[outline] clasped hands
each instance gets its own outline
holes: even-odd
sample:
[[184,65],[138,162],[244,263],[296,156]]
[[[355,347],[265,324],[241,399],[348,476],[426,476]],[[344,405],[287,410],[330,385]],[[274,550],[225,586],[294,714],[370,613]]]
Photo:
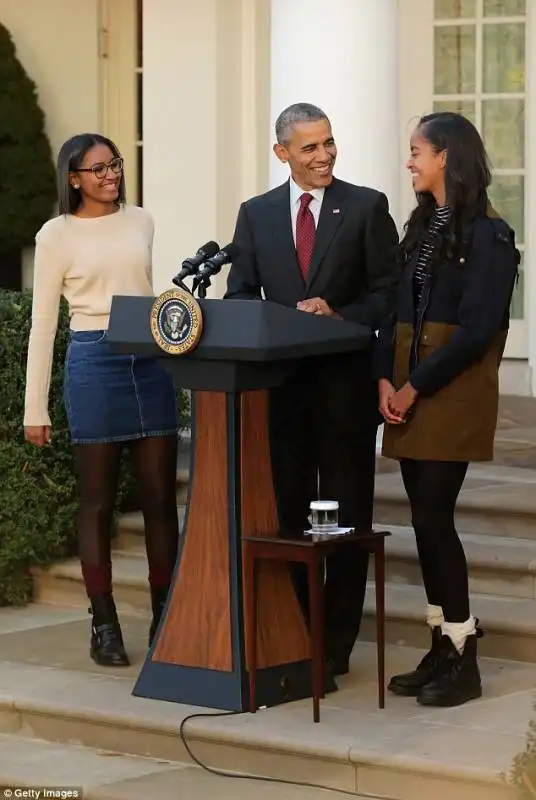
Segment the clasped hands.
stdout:
[[416,401],[418,394],[410,383],[406,383],[398,392],[389,380],[384,379],[379,380],[379,409],[386,423],[391,424],[403,424],[407,422],[408,417],[408,413]]
[[[388,424],[403,424],[407,422],[408,413],[416,401],[418,393],[408,382],[398,392],[389,380],[381,379],[379,383],[379,404],[380,412]],[[323,298],[315,297],[298,302],[297,309],[309,313],[332,317],[343,318],[332,309]]]
[[332,309],[324,299],[320,297],[306,299],[297,303],[296,309],[309,313],[342,319],[341,315]]

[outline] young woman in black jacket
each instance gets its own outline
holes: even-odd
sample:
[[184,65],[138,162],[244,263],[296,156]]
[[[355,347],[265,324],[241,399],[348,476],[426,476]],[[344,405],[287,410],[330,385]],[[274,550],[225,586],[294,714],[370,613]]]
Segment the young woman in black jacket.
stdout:
[[444,112],[422,117],[411,138],[411,154],[408,163],[418,204],[408,220],[400,249],[402,270],[395,315],[379,333],[376,362],[381,412],[385,420],[383,455],[400,461],[403,482],[409,499],[423,580],[428,600],[427,620],[432,632],[432,647],[414,672],[393,677],[389,686],[394,693],[415,696],[424,705],[452,706],[482,696],[476,641],[482,633],[470,612],[467,565],[464,550],[454,524],[455,506],[470,462],[492,460],[498,409],[498,374],[509,326],[509,310],[519,262],[513,231],[490,206],[487,191],[492,177],[483,143],[474,125],[459,114]]

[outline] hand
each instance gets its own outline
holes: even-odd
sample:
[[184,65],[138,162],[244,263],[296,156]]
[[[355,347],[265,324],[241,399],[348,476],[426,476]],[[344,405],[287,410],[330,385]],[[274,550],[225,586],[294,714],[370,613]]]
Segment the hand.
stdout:
[[386,423],[391,424],[401,424],[404,422],[403,418],[396,415],[391,411],[389,404],[391,399],[396,393],[395,387],[393,386],[391,382],[385,379],[380,379],[378,388],[379,392],[379,409]]
[[25,440],[39,447],[42,447],[51,442],[51,430],[50,426],[24,426],[24,434]]
[[389,398],[388,403],[390,412],[404,421],[409,411],[417,399],[418,394],[411,384],[407,383],[402,388]]
[[324,299],[319,297],[315,297],[298,302],[297,309],[309,313],[332,317],[341,317],[337,313],[333,311]]

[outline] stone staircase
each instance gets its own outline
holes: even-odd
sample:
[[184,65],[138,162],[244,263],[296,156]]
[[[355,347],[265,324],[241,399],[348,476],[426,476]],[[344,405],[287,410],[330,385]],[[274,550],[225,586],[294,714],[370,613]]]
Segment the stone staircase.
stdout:
[[[323,700],[320,726],[312,725],[309,700],[251,715],[192,721],[190,734],[196,754],[211,766],[245,773],[310,782],[358,796],[388,800],[451,800],[516,800],[517,793],[503,781],[515,754],[524,748],[536,682],[536,401],[503,397],[494,464],[472,467],[461,495],[457,520],[469,560],[473,608],[487,635],[478,643],[485,690],[483,700],[452,710],[419,708],[411,698],[389,698],[384,712],[376,708],[374,583],[371,569],[361,636],[354,653],[350,675],[339,680],[339,691]],[[27,610],[0,610],[0,733],[10,734],[5,743],[0,739],[0,785],[24,772],[2,757],[18,747],[39,754],[33,782],[53,751],[95,765],[95,783],[106,783],[98,765],[113,751],[118,759],[116,769],[125,776],[124,793],[103,787],[89,794],[96,799],[157,795],[171,796],[182,780],[194,780],[185,797],[207,797],[213,778],[218,796],[241,796],[240,791],[271,797],[316,798],[316,790],[235,782],[196,772],[178,737],[178,727],[185,715],[204,710],[133,698],[130,690],[146,653],[149,601],[141,514],[131,512],[119,520],[113,559],[115,592],[133,665],[120,673],[94,667],[87,657],[87,602],[77,560],[71,560],[35,573],[35,604]],[[378,457],[375,524],[393,532],[387,543],[387,674],[412,667],[430,641],[423,617],[425,601],[407,503],[396,464]],[[189,448],[183,447],[177,475],[177,502],[182,525],[187,495]],[[84,745],[78,754],[71,748]]]
[[[471,465],[459,499],[456,521],[468,558],[473,611],[487,634],[479,643],[479,652],[488,656],[536,662],[536,402],[533,398],[502,397],[495,446],[495,458],[493,464]],[[393,643],[427,647],[429,633],[422,624],[425,601],[414,539],[410,526],[410,512],[398,467],[380,456],[375,499],[375,525],[391,530],[393,535],[388,541],[386,600],[387,614],[387,639]],[[368,586],[362,638],[373,641],[375,632],[373,581]]]
[[[496,459],[492,465],[471,466],[459,501],[457,523],[468,557],[474,611],[488,635],[480,642],[480,652],[489,656],[536,662],[536,429],[527,424],[531,415],[536,422],[536,403],[525,398],[503,399],[496,443]],[[392,644],[427,647],[429,634],[422,621],[425,600],[407,502],[397,465],[379,456],[376,488],[375,525],[391,530],[393,534],[387,541],[387,583],[386,587],[387,639]],[[113,556],[115,593],[119,608],[124,612],[149,614],[149,602],[142,516],[138,511],[123,516],[119,521]],[[79,606],[87,605],[78,561],[74,559],[35,574],[35,598],[38,602]],[[187,495],[189,450],[182,446],[177,477],[178,510],[182,526]],[[373,576],[371,568],[361,636],[365,641],[375,641],[375,609]]]

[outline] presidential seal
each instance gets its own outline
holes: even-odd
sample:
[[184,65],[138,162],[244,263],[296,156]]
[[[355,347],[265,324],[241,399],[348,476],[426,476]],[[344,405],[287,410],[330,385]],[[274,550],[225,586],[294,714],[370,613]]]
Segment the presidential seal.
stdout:
[[151,310],[150,321],[152,334],[155,341],[161,349],[170,354],[175,355],[186,354],[196,347],[202,334],[203,324],[202,311],[196,299],[186,291],[179,289],[166,291],[158,296],[154,302]]

